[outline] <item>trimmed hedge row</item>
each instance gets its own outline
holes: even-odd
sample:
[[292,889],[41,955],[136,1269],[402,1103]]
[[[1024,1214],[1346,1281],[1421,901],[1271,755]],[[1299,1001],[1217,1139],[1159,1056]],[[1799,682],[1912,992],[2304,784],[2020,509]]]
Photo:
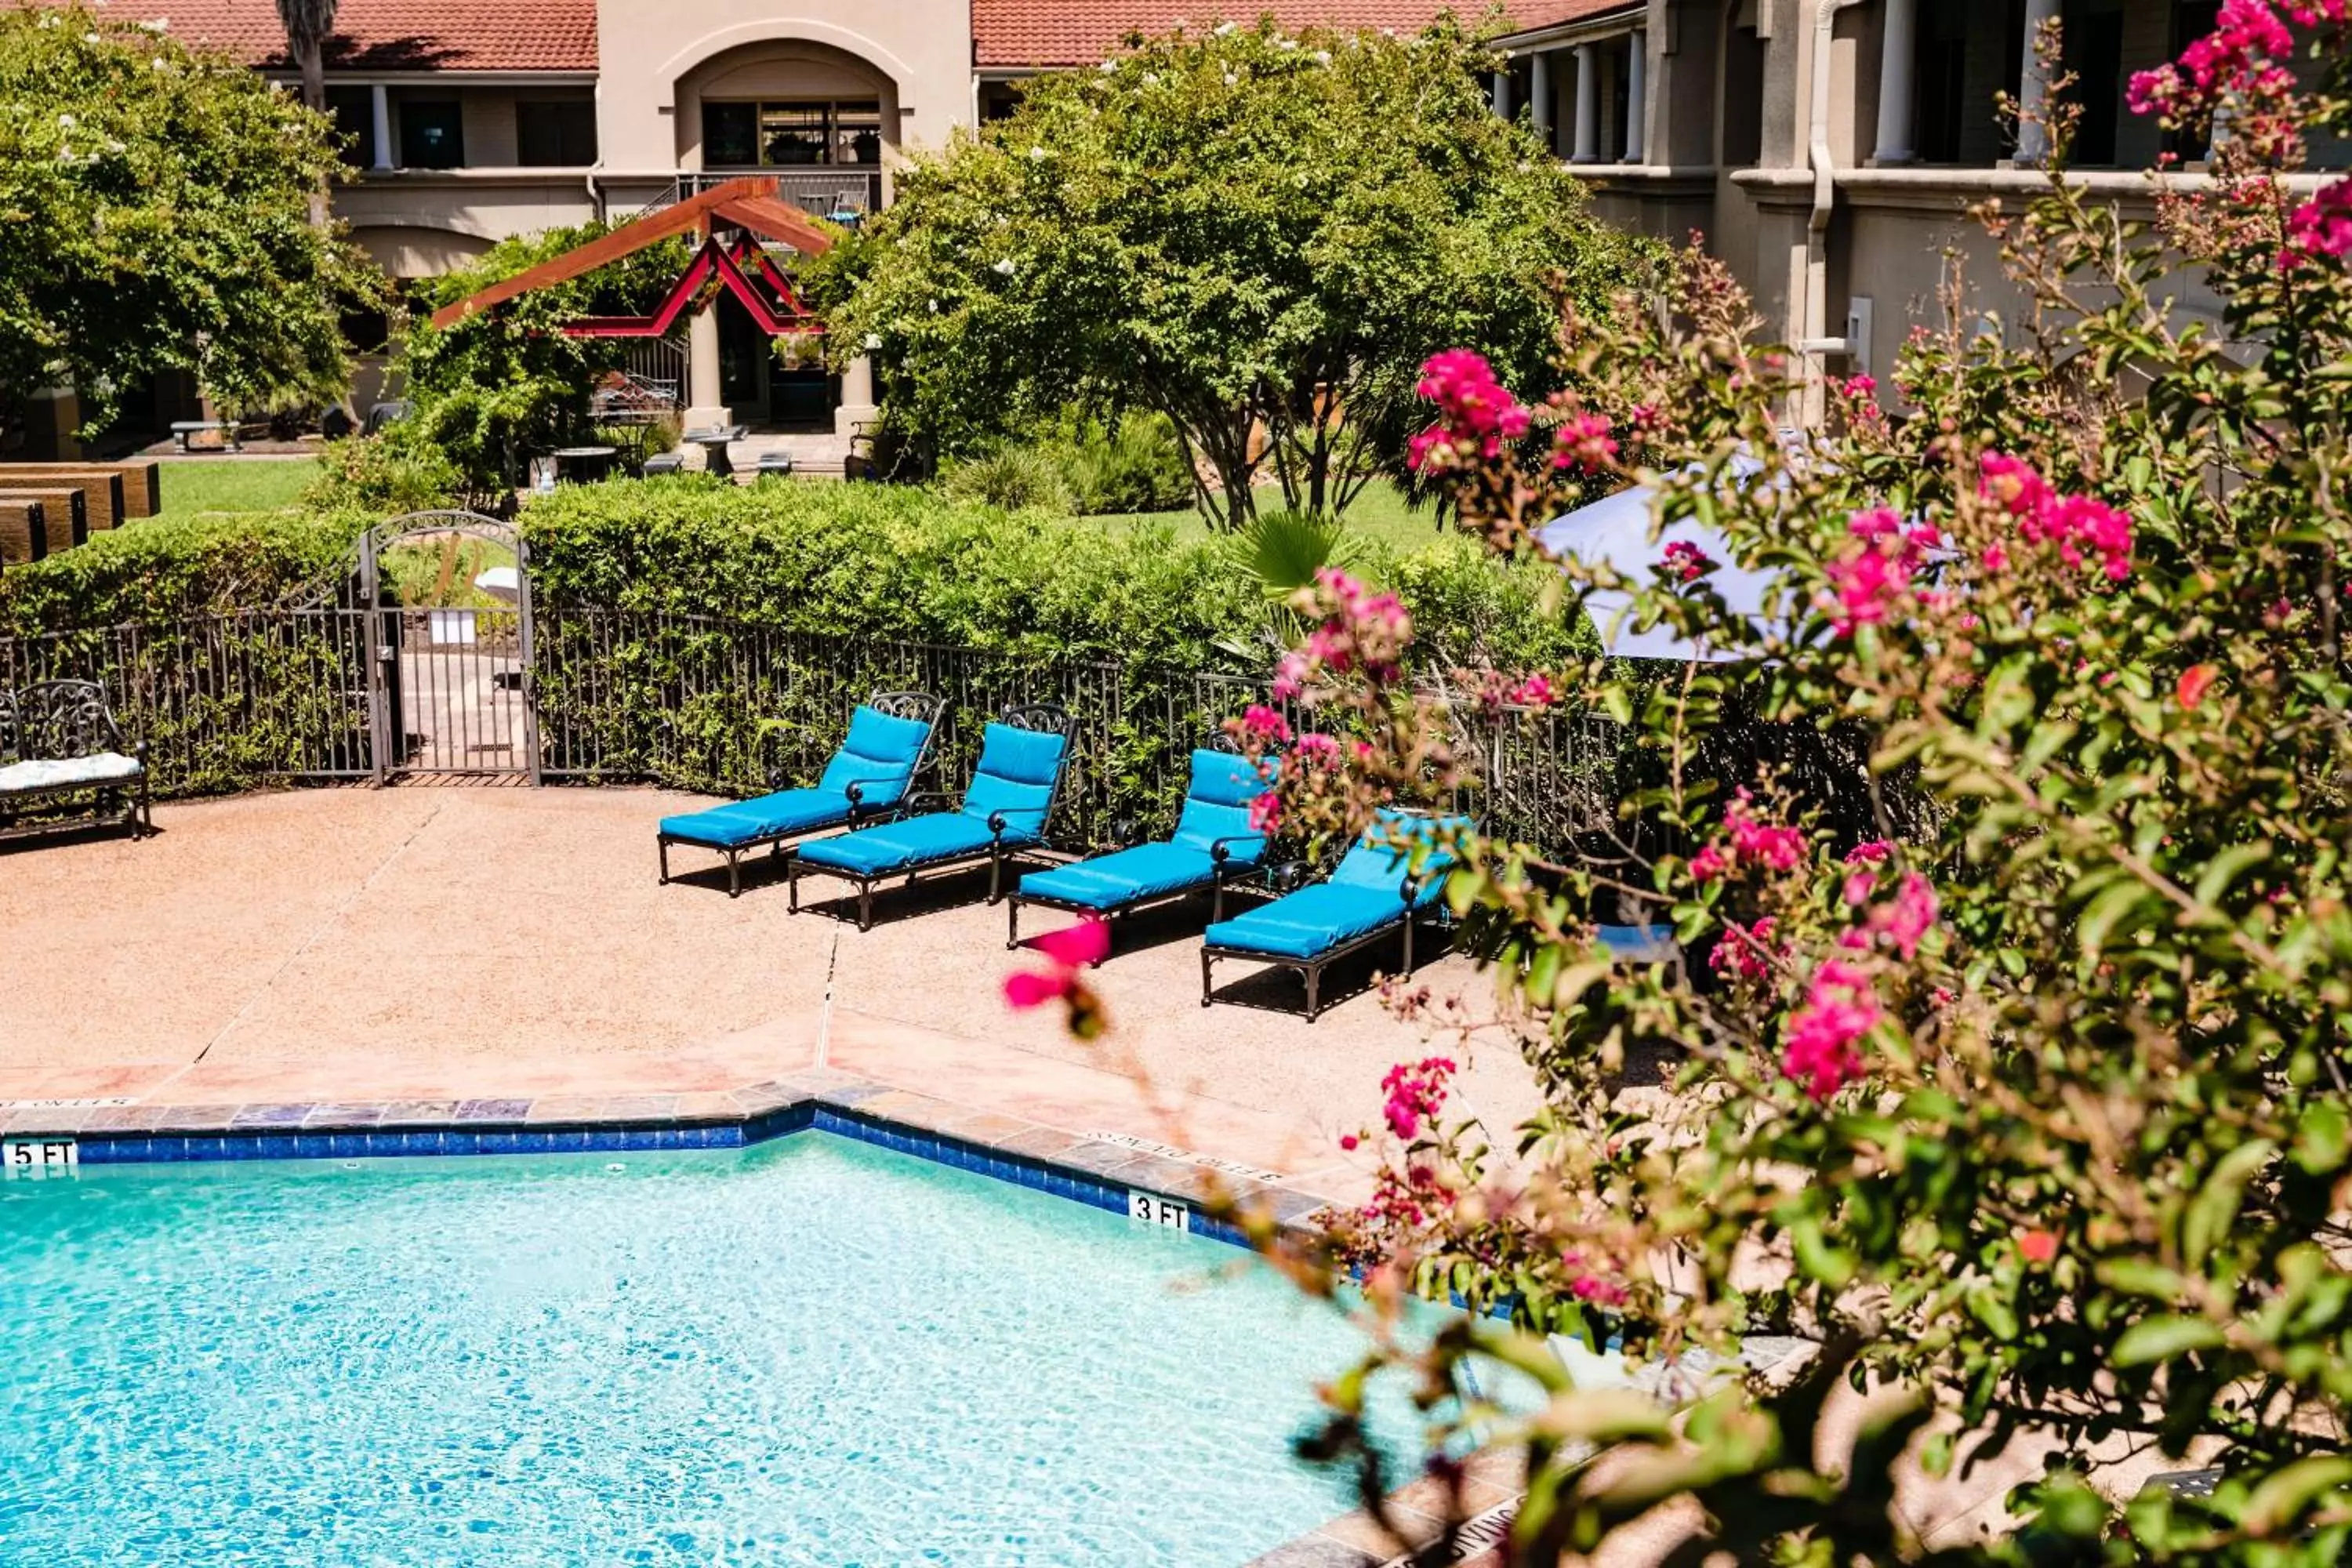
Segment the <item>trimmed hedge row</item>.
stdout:
[[[527,515],[537,599],[749,621],[793,631],[941,643],[1029,658],[1159,663],[1251,674],[1272,660],[1235,652],[1265,620],[1256,582],[1214,542],[1179,542],[1171,529],[1121,529],[945,500],[919,490],[866,486],[771,485],[749,488],[668,481],[648,486],[575,488],[534,505]],[[1416,617],[1423,659],[1433,665],[1553,666],[1591,647],[1590,636],[1546,598],[1553,575],[1539,566],[1501,567],[1474,541],[1452,535],[1406,555],[1374,550],[1359,570],[1398,593]]]

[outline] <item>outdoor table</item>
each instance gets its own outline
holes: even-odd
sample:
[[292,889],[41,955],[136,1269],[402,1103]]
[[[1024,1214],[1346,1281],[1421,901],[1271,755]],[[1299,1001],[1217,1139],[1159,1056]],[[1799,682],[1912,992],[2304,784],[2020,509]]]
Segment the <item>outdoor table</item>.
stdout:
[[617,448],[611,446],[589,445],[557,449],[553,454],[559,464],[559,477],[577,482],[604,479],[607,475]]
[[719,477],[730,477],[734,471],[727,449],[730,443],[743,438],[747,432],[747,426],[738,425],[688,432],[681,437],[684,442],[699,446],[705,448],[708,472]]

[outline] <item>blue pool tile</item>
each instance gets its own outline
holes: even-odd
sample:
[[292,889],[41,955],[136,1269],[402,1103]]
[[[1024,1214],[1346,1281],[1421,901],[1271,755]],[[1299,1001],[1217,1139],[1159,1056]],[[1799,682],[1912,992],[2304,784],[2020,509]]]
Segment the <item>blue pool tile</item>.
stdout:
[[453,1130],[437,1135],[438,1142],[437,1152],[451,1155],[472,1155],[485,1152],[481,1146],[481,1134]]
[[627,1147],[627,1134],[624,1130],[617,1128],[600,1128],[589,1131],[585,1135],[587,1149],[599,1152],[619,1151]]
[[321,1133],[306,1133],[294,1138],[294,1157],[308,1159],[325,1158],[332,1156],[332,1135]]
[[712,1127],[709,1131],[711,1147],[729,1148],[742,1148],[746,1142],[746,1130],[740,1125]]
[[516,1152],[516,1134],[510,1131],[493,1131],[477,1133],[478,1152],[485,1154],[510,1154]]
[[511,1133],[514,1152],[520,1153],[545,1153],[552,1151],[552,1135],[544,1131],[524,1130]]

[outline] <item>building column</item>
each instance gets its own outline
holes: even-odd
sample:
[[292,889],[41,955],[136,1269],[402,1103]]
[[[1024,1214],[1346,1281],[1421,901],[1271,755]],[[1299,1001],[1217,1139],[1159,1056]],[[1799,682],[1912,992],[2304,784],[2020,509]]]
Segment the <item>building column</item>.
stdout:
[[1513,113],[1511,100],[1511,80],[1507,68],[1492,72],[1490,90],[1490,99],[1494,111],[1499,118],[1509,119]]
[[1911,146],[1916,45],[1916,0],[1885,0],[1875,147],[1872,162],[1882,166],[1913,163],[1916,155]]
[[2028,121],[2026,116],[2039,116],[2047,112],[2049,86],[2034,47],[2044,25],[2057,16],[2061,0],[2026,0],[2023,53],[2021,67],[2019,100],[2021,117],[2016,162],[2021,164],[2040,163],[2048,154],[2048,142],[2042,124]]
[[1532,128],[1548,153],[1557,152],[1552,120],[1552,98],[1548,51],[1538,50],[1530,58],[1530,107]]
[[1629,37],[1626,123],[1624,128],[1622,162],[1640,165],[1644,160],[1645,146],[1647,36],[1645,30],[1636,30]]
[[730,411],[723,403],[720,373],[719,325],[715,302],[690,316],[688,338],[688,406],[682,418],[688,429],[709,428],[731,423]]
[[1599,100],[1596,51],[1591,44],[1581,44],[1575,47],[1576,73],[1572,163],[1589,163],[1598,162]]
[[861,355],[844,365],[841,376],[841,401],[835,413],[835,432],[844,437],[856,434],[858,426],[870,423],[877,418],[878,411],[875,396],[872,362],[870,357]]
[[372,168],[377,171],[390,171],[395,166],[387,86],[379,82],[371,86],[372,137]]

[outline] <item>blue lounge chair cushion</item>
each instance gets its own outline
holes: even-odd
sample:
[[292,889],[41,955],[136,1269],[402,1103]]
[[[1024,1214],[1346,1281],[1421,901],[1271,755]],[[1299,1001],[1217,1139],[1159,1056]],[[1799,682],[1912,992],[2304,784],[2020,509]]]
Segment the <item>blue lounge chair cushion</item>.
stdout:
[[1067,739],[1059,732],[1024,731],[992,721],[985,729],[980,760],[961,808],[962,814],[984,821],[994,812],[1006,814],[1008,843],[1016,831],[1040,835],[1051,805]]
[[[1171,842],[1208,855],[1216,840],[1254,833],[1249,819],[1249,804],[1272,787],[1246,758],[1204,749],[1193,751],[1187,794]],[[1230,859],[1244,864],[1254,861],[1265,851],[1265,838],[1256,837],[1227,845]]]
[[891,804],[905,793],[931,727],[926,722],[893,717],[862,704],[854,711],[845,742],[826,766],[816,788],[841,794],[852,782],[864,782],[860,803],[868,808]]
[[1100,910],[1210,886],[1215,878],[1215,864],[1206,850],[1169,843],[1147,843],[1106,856],[1023,876],[1020,885],[1022,896]]
[[659,834],[673,840],[727,849],[772,837],[788,837],[846,823],[851,806],[843,793],[816,788],[791,790],[661,819]]
[[1304,888],[1274,901],[1208,927],[1203,937],[1211,947],[1308,960],[1383,928],[1401,923],[1407,909],[1396,889],[1326,883]]
[[1597,928],[1598,940],[1615,960],[1633,963],[1672,963],[1681,954],[1673,926],[1663,924],[1627,926],[1603,924]]
[[[1349,852],[1328,882],[1302,889],[1207,929],[1204,939],[1211,947],[1298,959],[1311,959],[1403,920],[1408,912],[1402,889],[1416,853],[1421,861],[1412,910],[1425,910],[1443,899],[1444,875],[1454,858],[1435,841],[1440,835],[1466,825],[1462,818],[1430,819],[1384,809]],[[1401,826],[1426,852],[1402,849],[1389,841]]]
[[895,718],[861,704],[853,713],[844,745],[831,759],[816,787],[790,790],[662,819],[658,833],[673,840],[727,849],[770,838],[790,837],[847,823],[853,812],[845,789],[852,781],[863,782],[859,808],[867,812],[895,804],[906,792],[931,727],[925,722]]
[[[871,879],[920,868],[932,863],[986,853],[994,838],[984,820],[961,812],[930,814],[817,840],[801,847],[799,856],[803,862],[835,868]],[[1009,826],[1001,841],[1009,848],[1034,841],[1035,837]]]

